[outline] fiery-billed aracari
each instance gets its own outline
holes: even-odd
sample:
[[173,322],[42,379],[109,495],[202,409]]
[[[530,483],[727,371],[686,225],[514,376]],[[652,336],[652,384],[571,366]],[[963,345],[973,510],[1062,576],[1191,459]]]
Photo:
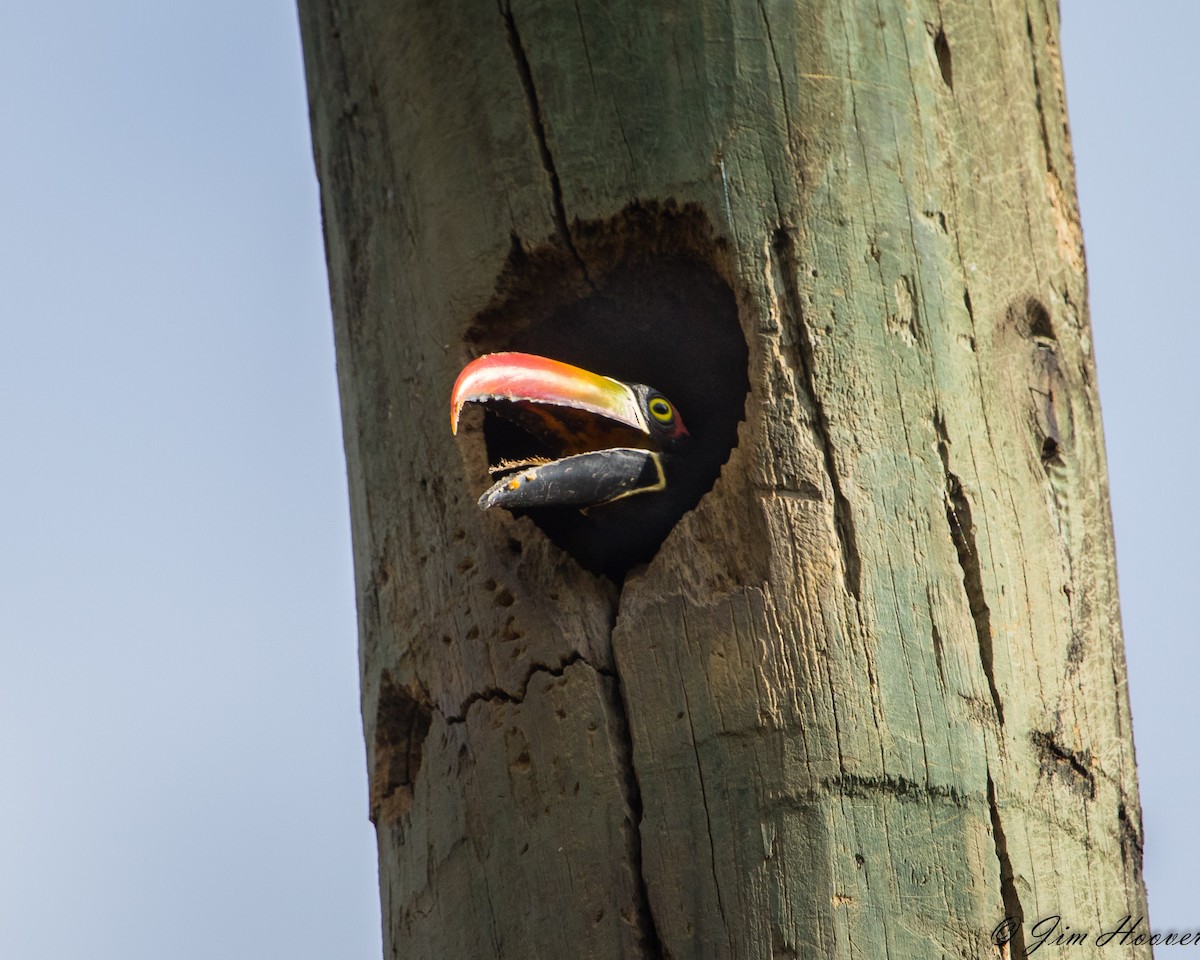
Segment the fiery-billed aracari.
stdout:
[[484,355],[467,365],[460,374],[451,395],[451,427],[456,433],[464,405],[481,404],[489,414],[485,426],[493,485],[479,498],[481,508],[503,507],[519,515],[527,511],[554,540],[590,570],[620,578],[632,564],[649,560],[682,513],[694,506],[713,480],[711,445],[702,437],[690,436],[681,409],[651,386],[623,382],[559,361],[525,353],[507,352]]

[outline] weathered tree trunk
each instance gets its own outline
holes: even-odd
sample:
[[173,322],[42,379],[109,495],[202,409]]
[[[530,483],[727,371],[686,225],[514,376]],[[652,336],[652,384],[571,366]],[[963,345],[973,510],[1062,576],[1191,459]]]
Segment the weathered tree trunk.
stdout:
[[[1059,63],[1056,4],[940,2],[545,0],[300,0],[335,318],[358,582],[363,698],[387,950],[396,957],[990,957],[1001,918],[1019,917],[1014,956],[1048,914],[1091,934],[1144,911],[1140,820],[1081,241]],[[447,426],[448,391],[459,368],[476,353],[517,343],[529,323],[552,327],[562,306],[593,294],[621,264],[676,256],[708,266],[733,290],[749,354],[749,392],[738,444],[712,492],[672,532],[652,563],[617,586],[577,568],[528,521],[475,507],[487,475],[477,430],[453,440]]]

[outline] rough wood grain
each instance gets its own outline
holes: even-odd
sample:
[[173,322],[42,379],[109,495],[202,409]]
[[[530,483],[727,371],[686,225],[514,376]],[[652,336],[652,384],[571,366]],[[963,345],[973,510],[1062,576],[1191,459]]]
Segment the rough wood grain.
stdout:
[[[390,957],[982,957],[1020,955],[1024,940],[997,949],[989,935],[1001,918],[1061,915],[1077,931],[1145,913],[1139,812],[1083,259],[1052,3],[909,0],[689,2],[300,0],[334,309],[358,580],[364,713]],[[447,390],[468,355],[463,336],[506,295],[495,285],[516,256],[560,261],[564,297],[604,273],[621,211],[668,203],[702,211],[714,228],[710,260],[734,289],[750,354],[751,392],[738,446],[713,491],[676,528],[653,563],[617,588],[569,563],[527,522],[476,510],[484,470],[476,433],[452,442],[445,427]]]

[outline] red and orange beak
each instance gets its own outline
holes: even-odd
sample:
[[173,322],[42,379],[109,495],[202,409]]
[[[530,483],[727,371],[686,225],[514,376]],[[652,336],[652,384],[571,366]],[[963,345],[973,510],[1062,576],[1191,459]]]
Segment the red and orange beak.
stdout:
[[572,409],[596,415],[649,435],[648,425],[634,391],[623,382],[593,373],[572,365],[531,354],[506,352],[486,355],[468,364],[458,376],[451,395],[451,430],[456,434],[463,407],[472,402],[504,401]]
[[[515,510],[571,506],[585,510],[634,495],[662,490],[666,484],[659,438],[650,429],[645,404],[648,388],[624,383],[559,361],[523,353],[507,352],[482,356],[463,368],[451,393],[451,428],[456,434],[465,404],[478,403],[500,418],[518,426],[523,441],[488,452],[496,459],[489,469],[495,481],[479,500],[482,509],[497,506]],[[674,437],[687,436],[680,423]]]

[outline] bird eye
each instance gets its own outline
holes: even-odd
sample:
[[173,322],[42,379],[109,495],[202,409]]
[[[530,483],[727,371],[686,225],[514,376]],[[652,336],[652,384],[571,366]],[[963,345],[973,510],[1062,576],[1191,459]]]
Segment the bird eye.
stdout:
[[651,414],[659,423],[670,423],[674,416],[674,411],[671,405],[665,398],[659,396],[651,399],[648,406]]

